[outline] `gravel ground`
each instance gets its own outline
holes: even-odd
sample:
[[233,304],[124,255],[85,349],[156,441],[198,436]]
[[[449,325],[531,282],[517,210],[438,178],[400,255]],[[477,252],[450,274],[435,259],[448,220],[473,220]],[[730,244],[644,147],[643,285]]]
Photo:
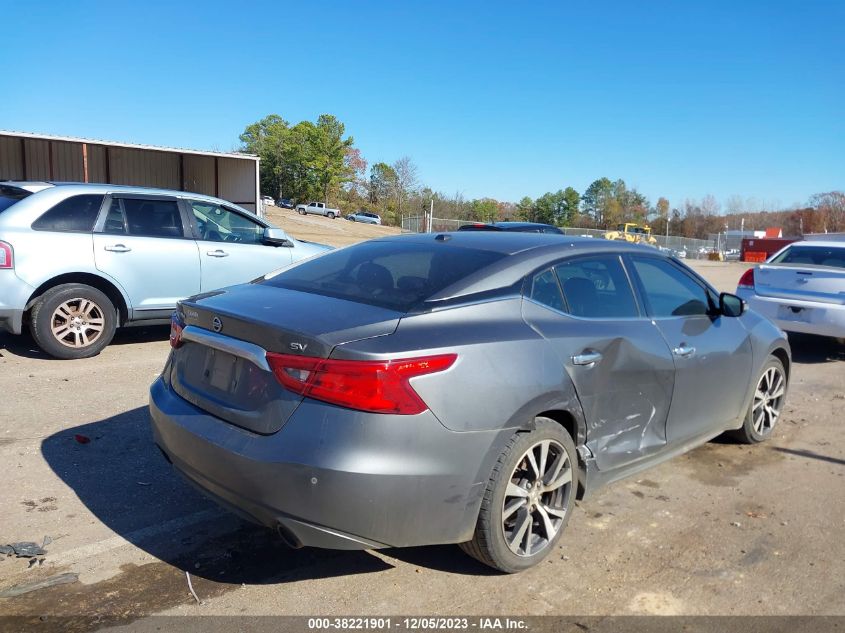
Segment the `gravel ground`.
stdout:
[[[0,591],[67,573],[78,574],[78,581],[0,600],[0,612],[7,615],[85,615],[98,617],[79,626],[88,629],[157,614],[189,615],[294,614],[564,614],[597,615],[642,614],[845,615],[845,434],[841,414],[845,396],[844,347],[829,339],[793,338],[795,364],[787,406],[772,442],[752,448],[718,440],[631,479],[615,483],[579,505],[558,550],[539,566],[516,576],[495,575],[450,546],[363,552],[288,550],[263,529],[251,526],[217,508],[177,478],[151,442],[146,410],[147,390],[168,355],[167,327],[125,329],[99,357],[69,363],[45,359],[29,338],[0,335],[0,473],[0,543],[52,539],[42,562],[0,558]],[[270,217],[297,237],[342,245],[392,230],[275,210]],[[720,289],[731,290],[745,267],[740,264],[701,262],[693,264]],[[203,605],[197,605],[186,586],[186,570]]]

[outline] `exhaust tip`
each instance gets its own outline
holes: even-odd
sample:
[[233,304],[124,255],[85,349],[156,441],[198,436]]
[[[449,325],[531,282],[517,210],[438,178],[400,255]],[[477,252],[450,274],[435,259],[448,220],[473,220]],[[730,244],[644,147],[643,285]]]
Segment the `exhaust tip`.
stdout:
[[276,528],[277,533],[283,542],[289,547],[293,549],[301,549],[303,545],[296,535],[289,529],[280,523],[278,523]]

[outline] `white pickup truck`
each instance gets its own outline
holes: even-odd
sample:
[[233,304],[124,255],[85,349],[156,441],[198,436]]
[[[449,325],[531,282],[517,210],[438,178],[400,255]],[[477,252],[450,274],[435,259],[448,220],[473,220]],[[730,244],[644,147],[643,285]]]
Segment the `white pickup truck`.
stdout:
[[338,209],[327,207],[325,203],[319,202],[310,202],[307,204],[300,204],[296,206],[296,210],[302,215],[313,214],[317,214],[325,216],[330,219],[334,219],[342,214]]

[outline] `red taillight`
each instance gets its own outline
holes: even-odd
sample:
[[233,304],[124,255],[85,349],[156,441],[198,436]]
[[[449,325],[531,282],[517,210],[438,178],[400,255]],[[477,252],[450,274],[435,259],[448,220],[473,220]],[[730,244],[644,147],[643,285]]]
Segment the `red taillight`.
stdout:
[[750,268],[742,275],[738,283],[738,287],[743,288],[754,288],[754,269]]
[[184,328],[184,324],[178,312],[174,312],[171,317],[171,325],[170,336],[169,338],[171,347],[175,349],[181,347],[183,343],[182,338],[182,332]]
[[362,361],[323,359],[267,352],[267,360],[279,382],[287,389],[297,394],[353,409],[371,412],[411,415],[421,413],[429,408],[409,383],[412,378],[446,370],[454,364],[457,354],[451,354],[384,361]]
[[12,249],[10,244],[0,241],[0,269],[10,269],[14,268],[14,262]]

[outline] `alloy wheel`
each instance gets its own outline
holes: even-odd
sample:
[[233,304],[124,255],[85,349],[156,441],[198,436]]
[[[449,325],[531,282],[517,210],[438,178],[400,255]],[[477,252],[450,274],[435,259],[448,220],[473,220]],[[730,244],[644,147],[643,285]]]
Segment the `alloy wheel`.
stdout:
[[783,372],[777,367],[768,367],[760,378],[754,396],[752,408],[752,419],[754,431],[761,435],[771,430],[775,425],[780,415],[782,402],[785,392],[786,381]]
[[572,465],[564,447],[555,440],[542,440],[531,447],[524,453],[511,475],[504,497],[502,513],[502,527],[506,543],[512,552],[519,556],[530,557],[542,552],[553,542],[562,525],[568,509],[572,490]]
[[97,303],[85,298],[74,298],[60,304],[53,313],[51,319],[51,331],[56,340],[67,347],[76,348],[88,347],[98,340],[105,328],[105,316],[102,309]]

